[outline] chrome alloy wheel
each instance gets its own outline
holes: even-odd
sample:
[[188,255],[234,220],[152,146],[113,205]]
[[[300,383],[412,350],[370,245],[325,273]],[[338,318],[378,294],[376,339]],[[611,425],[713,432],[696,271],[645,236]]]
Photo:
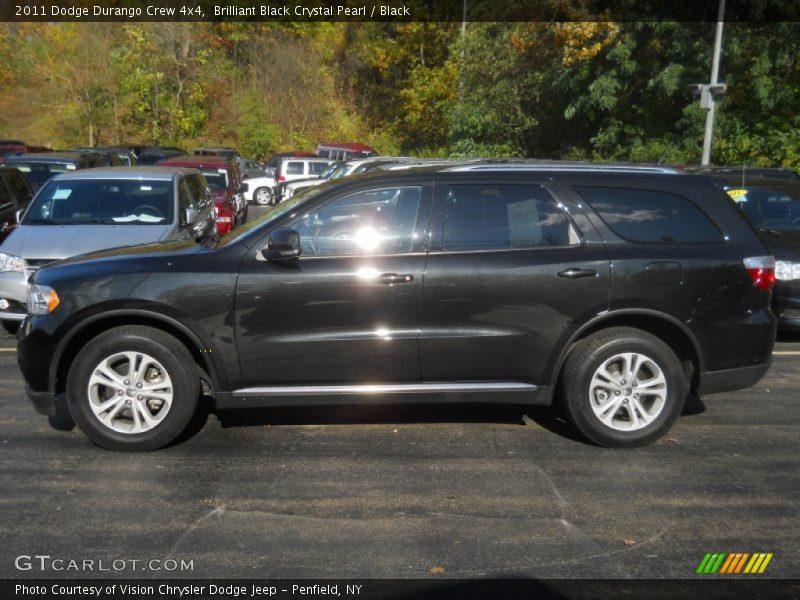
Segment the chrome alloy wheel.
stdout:
[[126,434],[137,434],[147,432],[158,426],[169,413],[173,400],[173,388],[169,374],[162,364],[149,355],[140,352],[128,351],[114,354],[102,360],[94,369],[88,383],[88,396],[91,409],[100,422],[113,431]]
[[272,194],[268,188],[262,188],[257,189],[254,195],[257,204],[263,206],[269,205],[272,201]]
[[662,411],[666,403],[668,391],[667,382],[662,370],[654,360],[643,354],[629,352],[615,355],[603,362],[596,370],[591,380],[589,391],[589,401],[596,417],[606,426],[619,431],[634,431],[644,428],[654,421]]

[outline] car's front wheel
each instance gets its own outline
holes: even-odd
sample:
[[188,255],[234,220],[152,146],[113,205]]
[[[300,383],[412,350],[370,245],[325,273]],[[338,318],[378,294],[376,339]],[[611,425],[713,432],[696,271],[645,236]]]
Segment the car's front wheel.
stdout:
[[265,206],[271,204],[273,199],[273,195],[271,191],[268,187],[260,187],[255,190],[253,196],[257,204],[261,206]]
[[186,347],[169,334],[154,328],[139,326],[123,326],[106,331],[88,342],[78,354],[69,371],[67,382],[67,393],[70,412],[81,430],[96,444],[106,449],[147,451],[160,448],[170,443],[182,433],[190,421],[196,409],[200,391],[200,382],[195,363]]
[[586,437],[598,444],[611,447],[630,447],[646,445],[665,435],[680,414],[688,391],[680,362],[673,351],[660,339],[644,331],[628,327],[613,327],[593,334],[578,343],[569,354],[562,373],[561,388],[563,405],[569,419]]

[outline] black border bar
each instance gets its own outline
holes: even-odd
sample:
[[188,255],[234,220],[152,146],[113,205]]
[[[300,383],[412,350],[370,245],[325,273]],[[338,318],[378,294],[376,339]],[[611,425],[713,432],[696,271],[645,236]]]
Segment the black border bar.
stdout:
[[[1,580],[0,585],[0,599],[75,600],[92,599],[111,600],[223,600],[253,598],[288,600],[330,600],[334,598],[349,600],[405,600],[409,599],[496,600],[604,600],[620,598],[660,600],[760,599],[780,600],[800,598],[800,580],[765,579],[758,576],[731,578],[705,576],[683,580],[546,580],[518,578],[492,579],[439,579],[409,580],[340,579],[322,580],[257,579],[175,579],[171,580],[77,579]],[[125,585],[136,589],[125,592]],[[261,590],[254,594],[254,588]]]
[[[12,22],[103,21],[119,22],[146,21],[177,22],[269,21],[274,22],[331,22],[458,22],[463,20],[466,6],[466,21],[544,22],[593,21],[640,22],[645,21],[711,22],[717,20],[718,0],[266,0],[262,1],[242,0],[4,0],[0,5],[0,21]],[[781,22],[800,21],[800,2],[793,0],[726,0],[725,21],[730,22]]]

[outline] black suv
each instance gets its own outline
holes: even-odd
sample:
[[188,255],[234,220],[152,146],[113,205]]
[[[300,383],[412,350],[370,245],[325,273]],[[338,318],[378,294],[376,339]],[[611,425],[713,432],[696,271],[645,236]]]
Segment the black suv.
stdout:
[[769,368],[777,325],[769,304],[775,263],[750,223],[707,177],[666,173],[630,167],[500,165],[475,163],[363,175],[320,185],[277,206],[217,241],[162,244],[102,252],[60,262],[37,271],[29,282],[29,317],[20,329],[18,357],[30,398],[39,411],[52,415],[64,394],[72,417],[94,443],[109,449],[146,450],[162,447],[180,435],[196,410],[203,380],[211,387],[217,409],[354,402],[504,402],[560,405],[577,428],[598,445],[641,446],[661,437],[679,416],[687,394],[720,392],[754,385]]
[[19,217],[27,208],[33,196],[33,192],[29,184],[18,168],[0,165],[0,243],[2,243],[17,226]]

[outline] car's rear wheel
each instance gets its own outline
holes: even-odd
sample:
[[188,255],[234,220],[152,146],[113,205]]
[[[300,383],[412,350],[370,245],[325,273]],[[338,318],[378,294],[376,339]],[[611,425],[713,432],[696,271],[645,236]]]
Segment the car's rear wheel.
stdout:
[[580,432],[597,444],[612,447],[630,447],[646,445],[663,436],[673,424],[681,412],[688,391],[680,363],[674,352],[660,339],[644,331],[628,327],[613,327],[593,334],[578,343],[569,354],[561,378],[562,399],[567,416]]
[[21,321],[2,320],[2,325],[3,329],[10,335],[16,335],[19,329]]
[[268,187],[260,187],[255,190],[253,196],[257,204],[263,206],[267,205],[272,204],[273,199],[273,195],[271,191]]
[[106,449],[121,450],[153,450],[169,444],[183,432],[196,410],[200,391],[200,382],[195,363],[186,347],[169,334],[154,328],[139,326],[123,326],[106,331],[93,339],[80,351],[70,369],[67,381],[67,393],[70,412],[81,430],[96,444]]

